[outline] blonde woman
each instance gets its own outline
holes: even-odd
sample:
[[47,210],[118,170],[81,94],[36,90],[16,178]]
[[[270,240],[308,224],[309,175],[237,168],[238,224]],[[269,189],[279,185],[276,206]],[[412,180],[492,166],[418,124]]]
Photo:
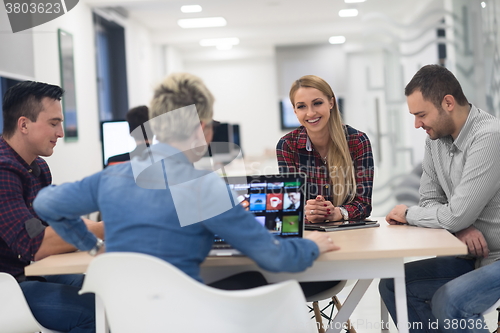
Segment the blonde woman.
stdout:
[[366,134],[342,123],[335,96],[329,84],[318,76],[308,75],[300,78],[293,83],[289,94],[295,113],[302,126],[297,128],[280,139],[276,149],[278,162],[281,172],[305,172],[307,176],[307,184],[305,214],[308,223],[315,223],[327,221],[360,220],[370,216],[373,179],[373,157],[370,142]]

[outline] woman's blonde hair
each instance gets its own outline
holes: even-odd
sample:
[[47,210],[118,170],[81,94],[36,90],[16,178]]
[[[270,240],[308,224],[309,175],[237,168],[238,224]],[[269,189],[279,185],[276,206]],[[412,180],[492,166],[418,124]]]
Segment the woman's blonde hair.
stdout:
[[[187,139],[194,130],[193,124],[199,124],[200,120],[206,123],[211,123],[213,116],[213,111],[214,97],[200,78],[188,73],[173,73],[168,76],[155,88],[153,98],[150,104],[149,114],[151,121],[153,131],[157,139],[161,142],[166,142]],[[197,112],[178,112],[175,117],[158,117],[171,111],[188,106],[194,105]]]
[[331,141],[328,148],[327,159],[327,164],[332,188],[330,192],[332,194],[334,206],[339,206],[346,202],[352,201],[355,196],[356,190],[356,182],[353,163],[346,138],[346,134],[338,108],[336,99],[333,91],[327,82],[315,75],[306,75],[295,81],[292,85],[289,96],[295,110],[294,98],[298,89],[302,87],[307,88],[313,88],[319,90],[328,98],[328,102],[333,99],[333,106],[331,110],[328,125]]

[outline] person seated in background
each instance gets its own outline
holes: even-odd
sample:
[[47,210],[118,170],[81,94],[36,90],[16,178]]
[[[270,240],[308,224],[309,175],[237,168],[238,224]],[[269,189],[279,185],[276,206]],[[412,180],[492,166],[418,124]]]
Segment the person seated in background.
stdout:
[[[32,203],[41,188],[51,185],[52,179],[48,165],[40,156],[51,156],[58,139],[63,137],[63,115],[60,101],[64,90],[57,86],[39,82],[26,81],[9,88],[3,98],[3,133],[0,141],[0,271],[13,275],[19,283],[28,304],[36,320],[46,328],[63,332],[95,332],[95,303],[93,295],[78,295],[83,282],[83,275],[58,275],[39,277],[25,277],[24,268],[32,262],[51,255],[75,251],[75,247],[63,241],[49,225],[33,210]],[[103,237],[103,224],[86,220],[82,224],[82,229],[95,236]]]
[[[307,199],[305,207],[306,223],[347,220],[361,220],[371,215],[371,209],[374,167],[373,156],[370,142],[366,134],[351,127],[343,124],[334,93],[328,83],[321,78],[313,75],[308,75],[300,78],[292,84],[289,95],[294,111],[301,126],[282,137],[277,144],[276,151],[280,172],[304,172],[307,176]],[[302,287],[307,295],[313,295],[334,286],[338,281],[302,283]]]
[[[174,265],[194,279],[201,281],[200,266],[210,251],[216,234],[268,271],[296,272],[306,270],[321,253],[339,249],[325,233],[311,233],[306,238],[282,239],[272,235],[255,220],[254,216],[236,202],[237,195],[233,192],[235,207],[228,203],[228,189],[226,184],[215,172],[195,169],[193,164],[204,155],[212,139],[213,97],[200,78],[186,73],[170,74],[155,90],[150,107],[151,128],[159,142],[147,150],[147,154],[132,156],[131,163],[124,163],[106,169],[80,181],[47,188],[40,192],[34,203],[35,210],[66,240],[81,249],[97,252],[102,248],[102,242],[87,231],[79,216],[99,209],[106,223],[106,252],[126,251],[144,253],[158,257]],[[267,283],[263,276],[244,274],[210,284],[218,288],[229,289],[246,289]]]
[[[493,305],[500,297],[500,222],[500,120],[469,103],[457,79],[447,68],[437,65],[426,65],[419,70],[405,88],[409,111],[415,118],[415,127],[425,129],[428,135],[422,167],[423,171],[420,183],[420,204],[409,207],[401,204],[394,207],[385,218],[392,225],[406,224],[422,227],[447,229],[468,246],[470,255],[466,257],[441,257],[405,263],[405,274],[410,332],[436,332],[438,326],[440,332],[488,332],[482,313]],[[379,291],[392,317],[396,321],[393,279],[383,279],[379,285]]]
[[[150,134],[148,119],[149,121],[149,111],[147,106],[139,106],[129,110],[126,115],[126,119],[128,123],[130,135],[133,137],[136,143],[136,147],[133,152],[133,154],[139,154],[147,148],[150,144],[149,140],[145,139],[145,137],[142,131],[133,131],[137,128],[143,124],[145,132]],[[128,161],[130,160],[130,153],[124,153],[122,154],[113,156],[108,159],[107,166]]]

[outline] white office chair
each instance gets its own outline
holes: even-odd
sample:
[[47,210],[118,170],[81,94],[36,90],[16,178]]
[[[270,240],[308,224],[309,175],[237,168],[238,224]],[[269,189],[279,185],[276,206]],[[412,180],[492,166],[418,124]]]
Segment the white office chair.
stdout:
[[492,332],[495,333],[500,333],[500,298],[497,302],[488,309],[481,314],[484,316],[486,314],[496,310],[498,313],[497,328]]
[[[325,331],[322,322],[322,318],[328,319],[328,327],[332,320],[334,308],[336,307],[338,312],[342,306],[336,295],[343,289],[347,282],[347,280],[343,280],[333,287],[329,289],[314,295],[307,297],[307,302],[312,302],[313,307],[309,310],[314,312],[316,323],[318,329],[318,333],[324,333]],[[331,299],[328,305],[322,309],[319,308],[319,301],[327,299]],[[351,325],[350,320],[347,320],[347,331],[350,333],[356,333],[355,329]],[[331,310],[329,315],[326,314],[326,310],[331,307]]]
[[[111,332],[129,333],[146,332],[150,333],[161,332],[173,332],[178,333],[200,331],[207,333],[212,333],[298,332],[313,332],[314,329],[303,307],[305,300],[300,287],[296,281],[289,281],[247,290],[235,291],[226,291],[213,288],[194,280],[178,269],[165,261],[152,256],[136,253],[114,253],[101,254],[89,264],[81,293],[93,292],[100,297],[104,305]],[[197,317],[193,321],[193,312]]]
[[47,329],[38,323],[38,322],[34,317],[27,303],[23,293],[18,283],[12,275],[0,272],[0,331],[8,333],[32,333],[36,332],[51,333],[57,333]]

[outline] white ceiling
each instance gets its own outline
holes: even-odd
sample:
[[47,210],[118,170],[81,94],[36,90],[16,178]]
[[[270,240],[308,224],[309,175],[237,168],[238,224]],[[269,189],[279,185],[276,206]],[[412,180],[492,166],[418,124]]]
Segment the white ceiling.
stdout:
[[[232,49],[273,47],[277,45],[290,45],[328,43],[328,38],[333,35],[345,35],[348,41],[359,41],[365,35],[372,25],[366,23],[377,14],[378,20],[392,21],[392,25],[414,23],[415,18],[423,13],[429,13],[429,7],[442,6],[442,1],[430,0],[367,0],[363,3],[347,4],[342,0],[164,0],[84,0],[93,7],[121,7],[128,11],[129,17],[145,26],[151,33],[154,43],[172,45],[185,52],[202,51],[198,41],[203,38],[236,37],[240,38],[240,44]],[[181,29],[177,24],[177,20],[183,18],[210,17],[221,16],[227,20],[227,26],[215,28]],[[190,4],[202,5],[203,12],[186,14],[180,11],[180,6]],[[342,18],[338,16],[339,9],[357,8],[360,16],[353,18]]]

